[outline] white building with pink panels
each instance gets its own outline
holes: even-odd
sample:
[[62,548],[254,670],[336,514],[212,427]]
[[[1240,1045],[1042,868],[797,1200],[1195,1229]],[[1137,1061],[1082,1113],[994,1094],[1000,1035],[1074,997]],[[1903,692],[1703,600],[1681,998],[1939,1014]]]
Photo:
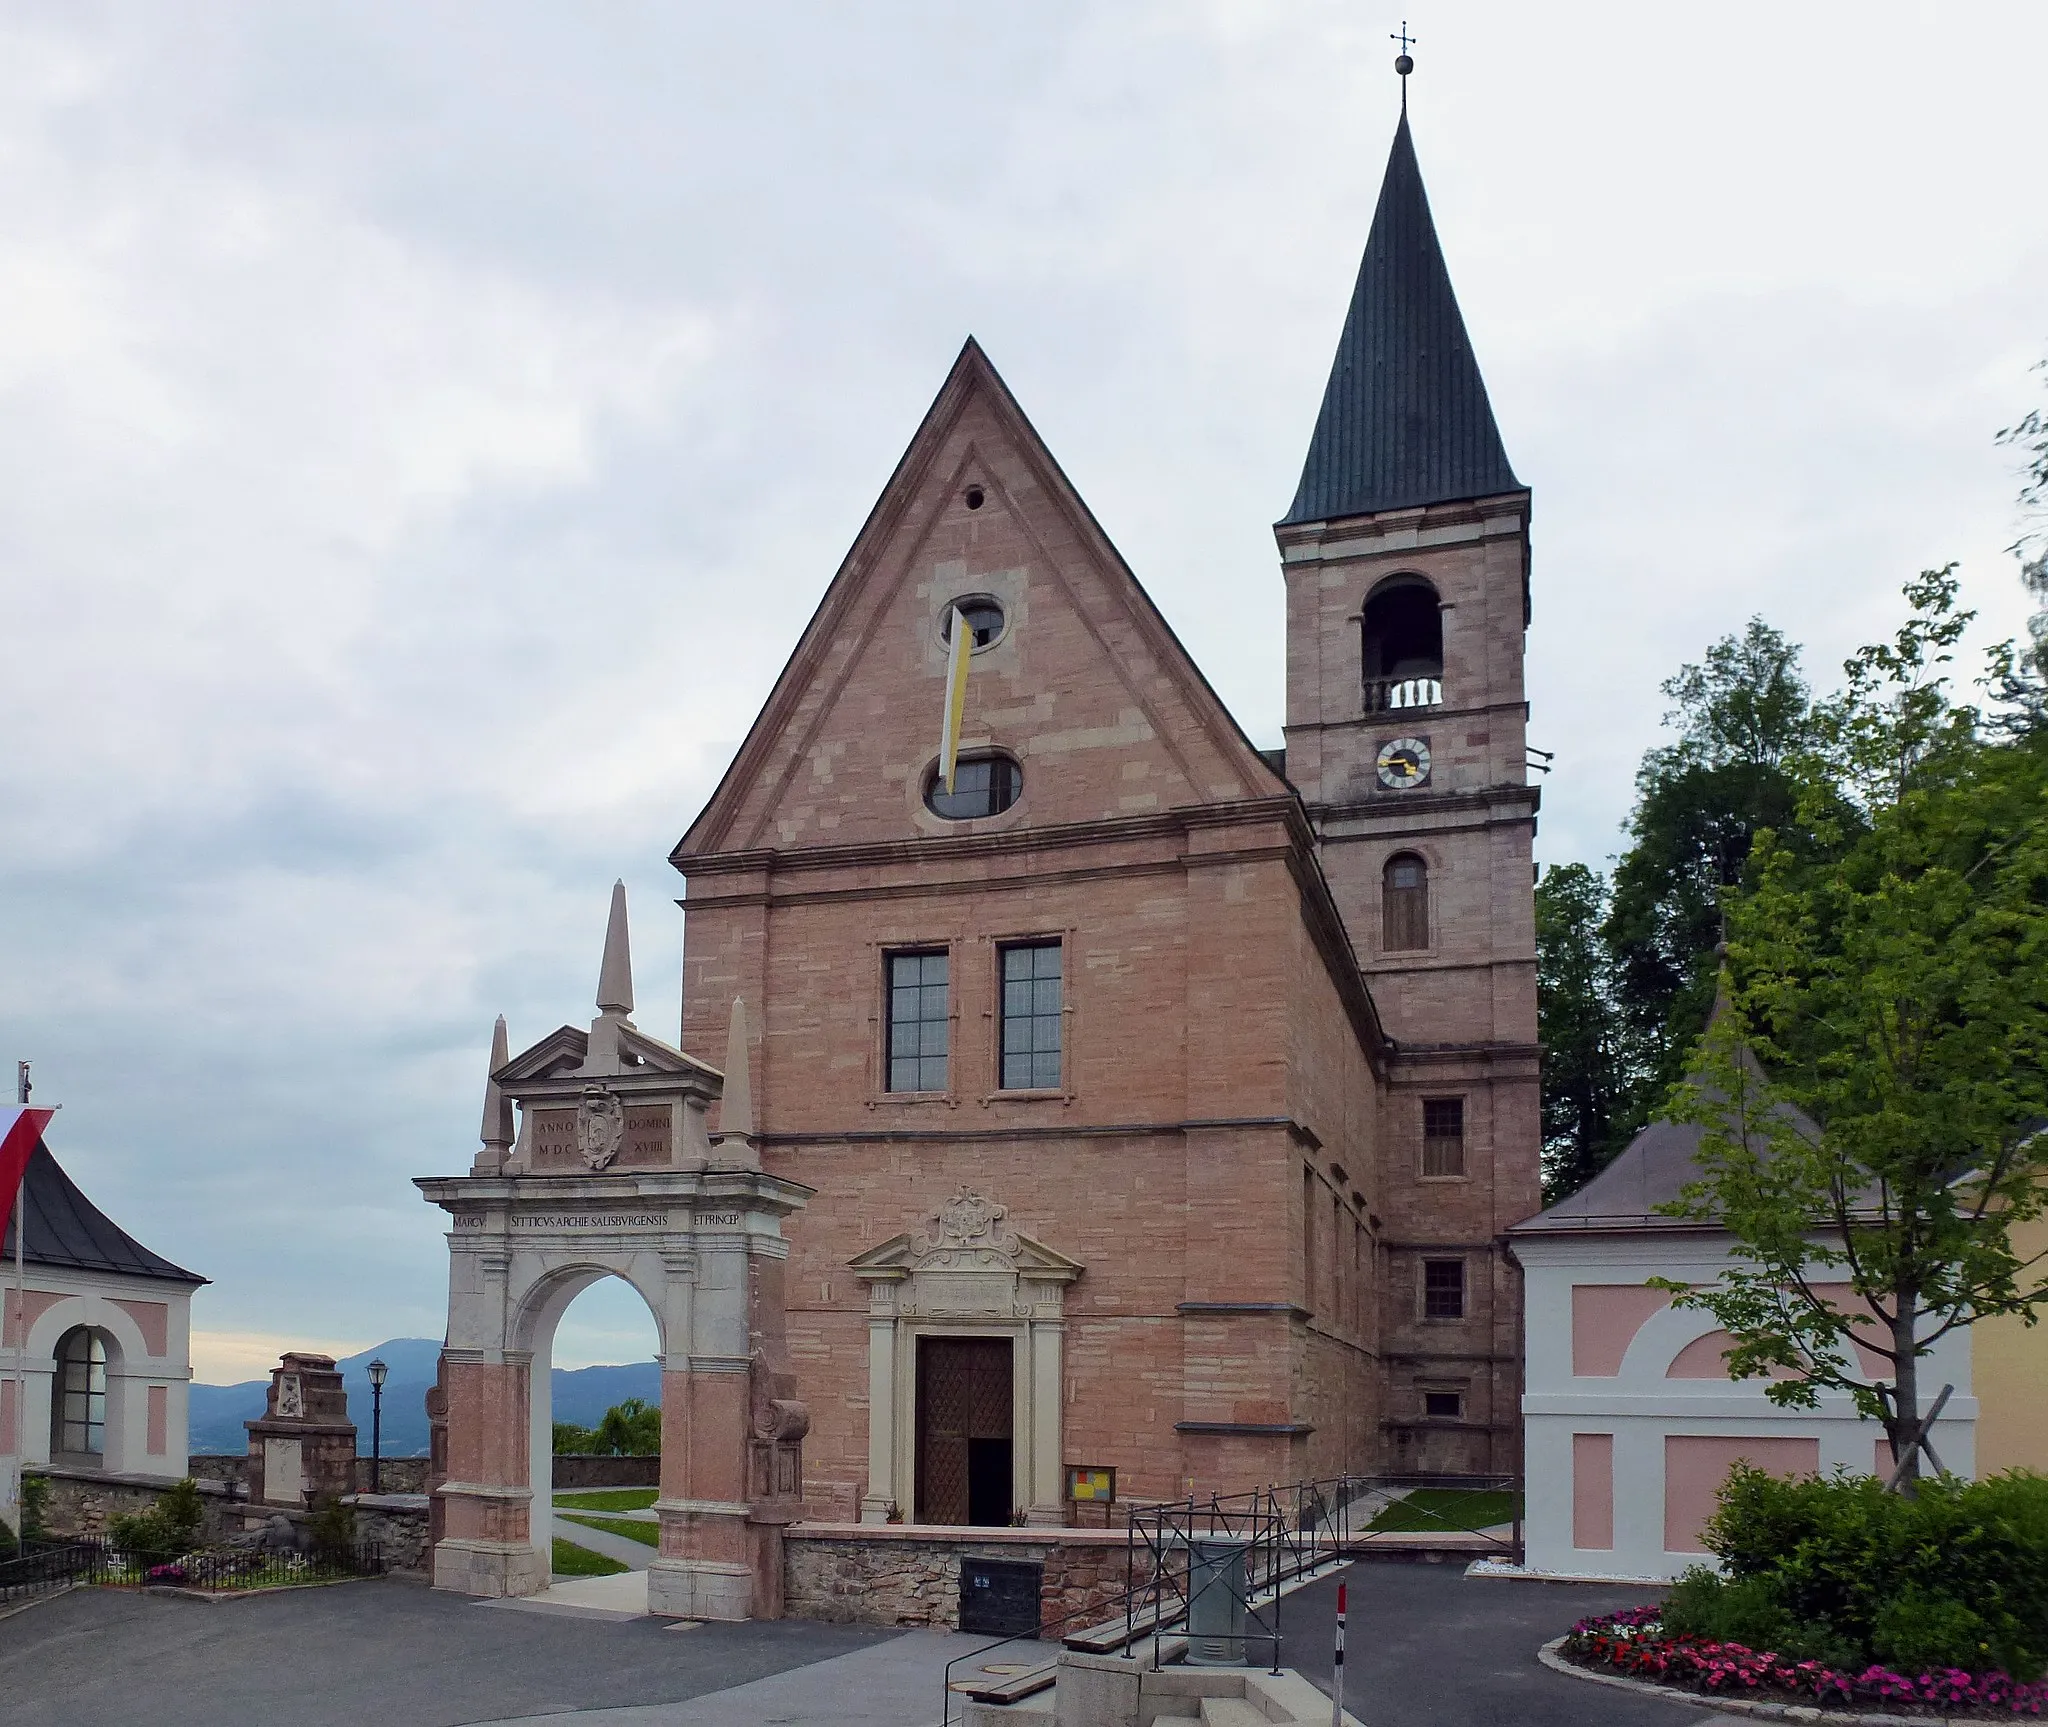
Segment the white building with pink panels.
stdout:
[[32,1153],[16,1210],[25,1227],[25,1297],[17,1299],[13,1225],[7,1230],[0,1276],[0,1515],[12,1528],[19,1520],[14,1495],[17,1460],[34,1469],[180,1479],[188,1467],[189,1314],[192,1292],[207,1281],[144,1247],[91,1203],[43,1145]]
[[[1765,1380],[1731,1381],[1723,1356],[1731,1341],[1706,1312],[1675,1307],[1651,1277],[1711,1285],[1730,1262],[1732,1241],[1725,1233],[1656,1212],[1699,1173],[1694,1162],[1700,1128],[1654,1122],[1586,1189],[1511,1230],[1511,1246],[1525,1273],[1525,1391],[1526,1563],[1531,1570],[1563,1576],[1666,1579],[1705,1559],[1699,1535],[1731,1466],[1740,1458],[1776,1474],[1891,1471],[1889,1447],[1879,1423],[1860,1418],[1848,1394],[1823,1392],[1818,1410],[1783,1409],[1768,1401]],[[1943,1465],[1962,1476],[1974,1473],[1974,1405],[1967,1330],[1943,1338],[1919,1366],[1928,1401],[1947,1383],[1955,1388],[1930,1437]],[[1873,1382],[1889,1377],[1889,1361],[1860,1350],[1858,1367]]]

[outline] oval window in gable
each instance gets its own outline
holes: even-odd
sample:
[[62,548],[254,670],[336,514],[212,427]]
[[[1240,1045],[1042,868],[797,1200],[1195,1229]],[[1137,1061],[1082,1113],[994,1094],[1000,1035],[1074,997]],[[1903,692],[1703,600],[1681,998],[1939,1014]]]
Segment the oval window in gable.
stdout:
[[968,820],[1000,814],[1015,804],[1022,791],[1022,767],[1010,756],[994,752],[962,757],[957,763],[953,786],[949,792],[935,767],[926,784],[925,804],[934,814],[948,820]]

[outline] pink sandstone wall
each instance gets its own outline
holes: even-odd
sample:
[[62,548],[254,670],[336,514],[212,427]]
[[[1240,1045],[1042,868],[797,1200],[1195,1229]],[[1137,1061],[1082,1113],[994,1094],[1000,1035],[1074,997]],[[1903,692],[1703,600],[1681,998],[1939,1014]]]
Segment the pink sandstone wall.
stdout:
[[1614,1543],[1613,1435],[1609,1433],[1576,1433],[1572,1435],[1573,1547],[1588,1550],[1612,1550]]
[[1665,1438],[1665,1496],[1664,1541],[1667,1553],[1703,1553],[1700,1534],[1715,1509],[1718,1492],[1735,1463],[1745,1460],[1757,1468],[1787,1477],[1817,1472],[1819,1463],[1819,1440],[1811,1437],[1771,1437],[1737,1438],[1673,1435]]

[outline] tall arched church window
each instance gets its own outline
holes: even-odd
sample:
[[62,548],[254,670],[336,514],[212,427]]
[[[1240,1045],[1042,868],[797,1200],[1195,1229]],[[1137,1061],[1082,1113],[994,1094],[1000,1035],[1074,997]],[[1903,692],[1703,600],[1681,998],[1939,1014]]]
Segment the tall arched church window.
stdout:
[[1429,946],[1428,872],[1426,863],[1416,855],[1403,853],[1388,860],[1383,873],[1383,946],[1387,951],[1420,950]]
[[1442,618],[1438,593],[1428,581],[1417,575],[1395,575],[1375,588],[1366,601],[1361,617],[1362,645],[1363,708],[1366,713],[1439,705],[1443,700],[1442,680],[1444,668]]
[[52,1451],[77,1456],[102,1456],[105,1451],[107,1380],[107,1355],[105,1339],[99,1332],[82,1327],[65,1334],[57,1353],[57,1377],[52,1406]]

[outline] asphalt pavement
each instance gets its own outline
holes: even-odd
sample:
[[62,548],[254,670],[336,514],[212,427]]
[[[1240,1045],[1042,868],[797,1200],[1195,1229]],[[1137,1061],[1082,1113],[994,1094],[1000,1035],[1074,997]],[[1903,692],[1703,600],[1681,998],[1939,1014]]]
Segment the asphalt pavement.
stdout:
[[1467,1578],[1463,1564],[1364,1560],[1290,1594],[1280,1603],[1281,1662],[1302,1672],[1327,1693],[1331,1690],[1338,1581],[1347,1583],[1346,1708],[1372,1727],[1624,1727],[1706,1727],[1735,1718],[1707,1713],[1701,1706],[1646,1697],[1556,1674],[1536,1664],[1536,1650],[1584,1616],[1656,1600],[1661,1592],[1646,1586],[1598,1586],[1497,1578]]

